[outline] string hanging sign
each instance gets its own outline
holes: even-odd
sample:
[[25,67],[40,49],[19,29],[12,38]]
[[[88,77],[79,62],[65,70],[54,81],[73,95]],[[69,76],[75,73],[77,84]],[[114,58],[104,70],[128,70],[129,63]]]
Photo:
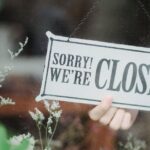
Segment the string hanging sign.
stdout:
[[150,110],[150,61],[149,63],[150,56],[150,52],[149,48],[140,47],[117,44],[88,40],[74,38],[70,38],[68,42],[68,37],[59,36],[55,35],[48,31],[47,33],[48,41],[48,45],[46,58],[44,71],[42,84],[40,92],[36,99],[37,101],[46,99],[55,100],[59,100],[71,102],[90,104],[98,104],[103,96],[108,95],[112,95],[114,98],[113,105],[118,107],[139,109],[144,110]]

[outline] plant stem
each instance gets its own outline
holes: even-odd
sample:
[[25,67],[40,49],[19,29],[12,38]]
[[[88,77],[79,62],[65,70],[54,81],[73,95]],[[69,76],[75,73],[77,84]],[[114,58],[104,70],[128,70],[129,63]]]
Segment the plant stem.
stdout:
[[41,148],[41,150],[44,150],[43,145],[41,132],[41,129],[40,125],[37,125],[38,129],[40,142]]
[[58,124],[59,118],[57,118],[56,121],[56,123],[52,134],[50,140],[51,141],[54,135]]
[[58,123],[59,119],[60,118],[56,118],[56,123],[53,131],[48,143],[48,148],[51,144],[49,143],[51,143],[54,135],[57,128]]
[[45,129],[46,141],[48,146],[48,124]]

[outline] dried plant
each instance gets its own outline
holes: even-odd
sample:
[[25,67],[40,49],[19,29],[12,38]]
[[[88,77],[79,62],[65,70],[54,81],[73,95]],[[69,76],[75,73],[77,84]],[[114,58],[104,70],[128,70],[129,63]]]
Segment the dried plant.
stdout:
[[[11,62],[9,65],[3,66],[5,67],[1,70],[0,71],[0,88],[2,88],[2,84],[4,80],[5,80],[9,73],[13,68],[13,66]],[[15,58],[21,53],[28,42],[28,38],[27,36],[24,42],[25,43],[19,42],[20,48],[16,51],[12,52],[14,51],[8,49],[8,51],[11,57],[11,60],[15,60],[13,59]],[[16,103],[14,102],[13,101],[13,100],[9,98],[5,98],[1,96],[0,97],[0,106],[9,105],[13,105]]]
[[13,66],[9,65],[10,66],[4,66],[3,70],[0,70],[0,89],[2,87],[2,83],[8,75],[11,70],[12,70]]
[[119,142],[119,150],[145,150],[146,148],[146,142],[138,139],[136,138],[130,133],[127,138],[127,141],[125,143]]
[[[57,127],[58,122],[62,112],[60,109],[60,107],[59,102],[54,101],[51,103],[47,101],[44,101],[44,103],[45,107],[49,114],[49,116],[46,120],[46,118],[42,112],[37,108],[35,108],[35,112],[33,112],[29,111],[30,114],[32,118],[36,123],[39,133],[39,139],[41,146],[41,150],[51,150],[52,140]],[[22,135],[14,136],[8,140],[6,138],[3,140],[6,145],[0,144],[0,146],[2,146],[5,150],[5,146],[6,146],[10,148],[10,150],[31,150],[35,149],[35,145],[36,141],[35,141],[33,136],[29,133],[27,135],[23,134]],[[0,87],[1,89],[2,85],[3,82],[6,78],[13,67],[12,62],[8,65],[3,67],[5,68],[4,69],[0,71]],[[8,50],[9,53],[12,61],[21,53],[28,42],[28,36],[23,43],[19,42],[20,48],[16,51]],[[9,105],[14,105],[15,103],[12,99],[8,98],[3,98],[5,97],[0,96],[0,106]],[[43,144],[42,135],[42,131],[40,131],[44,128],[45,129],[46,143],[47,144]],[[45,126],[44,121],[46,121],[46,123],[46,125]],[[2,130],[4,131],[5,129],[3,128]],[[52,127],[53,125],[54,127],[54,128]]]
[[11,59],[13,59],[19,55],[23,50],[26,45],[27,45],[29,38],[27,36],[24,42],[25,43],[19,42],[20,48],[16,51],[15,52],[11,50],[8,49],[8,51],[11,57]]
[[[62,110],[60,110],[60,106],[58,101],[52,101],[51,103],[45,100],[44,103],[45,107],[48,112],[49,116],[48,115],[47,121],[46,118],[42,112],[36,108],[35,107],[35,112],[33,112],[29,111],[29,113],[32,118],[35,122],[39,132],[39,137],[41,148],[41,150],[51,150],[52,146],[52,140],[57,127],[60,116],[61,116]],[[45,129],[46,144],[44,146],[43,142],[42,137],[42,132],[41,130],[42,128]],[[46,124],[44,124],[44,123],[46,120]],[[51,127],[54,126],[53,128]]]
[[14,103],[13,100],[8,97],[9,98],[5,98],[1,96],[0,97],[0,104],[1,106],[10,105],[15,105],[15,101]]
[[[8,140],[7,137],[6,129],[2,126],[0,124],[0,149],[2,150],[6,149],[7,150],[33,150],[35,142],[35,141],[32,135],[29,133],[27,135],[23,134],[22,135],[14,136]],[[11,70],[12,70],[13,66],[10,62],[10,64],[6,66],[4,66],[3,70],[0,70],[0,88],[2,88],[2,84],[3,82],[6,78]],[[13,53],[12,51],[8,50],[9,54],[10,53],[12,61],[15,57],[16,57],[22,52],[24,47],[27,43],[28,42],[28,38],[27,37],[24,43],[19,42],[20,47],[18,51]],[[0,106],[10,105],[14,105],[15,103],[12,99],[8,97],[9,98],[5,98],[1,96],[0,97]]]

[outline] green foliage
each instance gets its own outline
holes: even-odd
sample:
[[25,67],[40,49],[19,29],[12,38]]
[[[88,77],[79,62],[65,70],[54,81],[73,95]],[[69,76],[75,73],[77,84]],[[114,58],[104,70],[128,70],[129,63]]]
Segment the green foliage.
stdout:
[[2,126],[0,126],[0,150],[9,150],[10,148],[10,147],[7,140],[7,136],[6,129]]
[[28,150],[29,145],[29,141],[26,139],[25,139],[20,143],[18,145],[14,145],[10,144],[10,143],[7,136],[7,132],[5,128],[1,125],[0,126],[0,150]]

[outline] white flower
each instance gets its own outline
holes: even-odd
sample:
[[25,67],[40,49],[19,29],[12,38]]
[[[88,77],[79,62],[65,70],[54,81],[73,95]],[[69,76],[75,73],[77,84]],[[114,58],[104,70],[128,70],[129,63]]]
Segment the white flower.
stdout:
[[48,126],[52,124],[53,122],[51,115],[48,119],[47,124]]
[[43,121],[45,118],[42,112],[37,108],[35,108],[35,111],[38,116],[39,120]]
[[28,140],[29,141],[29,145],[27,149],[28,150],[33,150],[34,149],[35,141],[34,137],[30,135],[32,134],[29,133],[28,134],[24,134],[17,136],[13,136],[13,137],[9,139],[9,143],[12,145],[16,146],[22,143],[24,139],[25,140]]
[[50,105],[48,101],[46,100],[44,100],[44,104],[46,109],[47,109],[48,112],[50,112]]
[[30,111],[29,112],[30,115],[35,122],[36,120],[36,124],[37,122],[40,126],[42,123],[42,122],[45,118],[42,112],[37,108],[35,108],[35,113]]
[[15,105],[15,102],[11,101],[13,100],[9,98],[5,98],[1,96],[0,97],[0,105],[4,105],[2,106],[7,105]]
[[14,67],[11,65],[7,65],[9,66],[5,66],[4,69],[5,73],[7,73],[13,69]]
[[50,126],[48,129],[48,133],[51,134],[52,134],[52,128]]
[[[9,65],[11,66],[4,66],[4,67],[3,71],[0,71],[0,83],[2,83],[5,79],[7,75],[8,77],[9,72],[12,70],[13,66]],[[1,86],[2,86],[2,85],[1,84]]]
[[11,138],[10,137],[10,141],[11,145],[19,145],[23,139],[22,140],[22,136],[15,136]]
[[33,120],[36,121],[38,120],[37,115],[33,112],[29,111],[29,113]]
[[51,107],[52,110],[55,110],[60,108],[59,102],[57,101],[53,101]]
[[51,150],[50,146],[49,148],[45,148],[44,150]]
[[18,51],[16,52],[14,52],[8,49],[8,51],[11,57],[11,59],[13,59],[19,55],[23,50],[26,45],[27,45],[28,41],[29,38],[27,36],[24,42],[24,43],[19,42],[20,47]]
[[53,117],[58,118],[60,118],[61,114],[62,114],[62,110],[57,111],[53,112],[52,113]]
[[130,133],[127,138],[127,139],[126,143],[121,143],[120,141],[119,145],[121,149],[122,150],[142,150],[146,149],[146,145],[145,141],[140,140],[134,137],[132,137],[134,136]]

